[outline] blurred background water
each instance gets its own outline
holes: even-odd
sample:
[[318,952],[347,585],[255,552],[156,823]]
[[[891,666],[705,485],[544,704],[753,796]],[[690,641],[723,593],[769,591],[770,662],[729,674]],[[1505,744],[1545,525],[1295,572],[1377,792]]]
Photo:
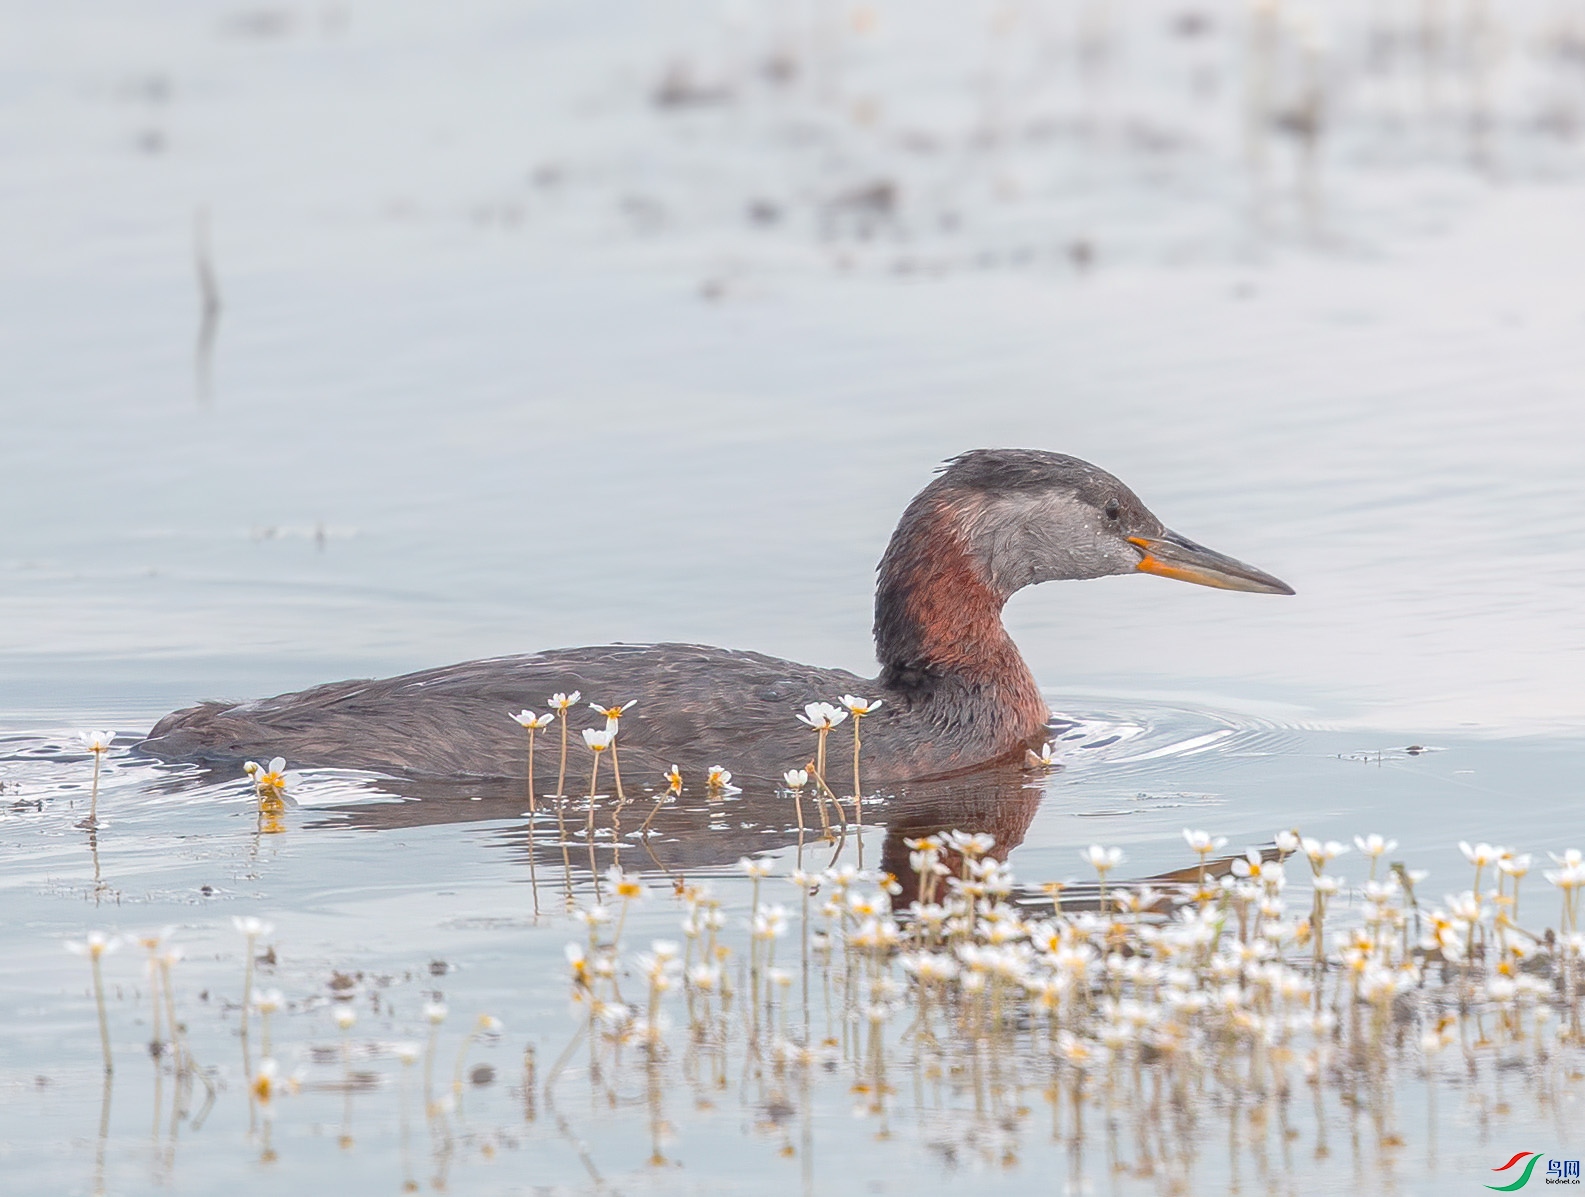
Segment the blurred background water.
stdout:
[[[1020,594],[1007,621],[1057,710],[1134,728],[1164,754],[1135,763],[1117,746],[1055,778],[1015,860],[1027,874],[1064,874],[1101,813],[1142,870],[1181,862],[1182,803],[1251,843],[1294,821],[1330,835],[1381,829],[1429,856],[1464,836],[1577,844],[1585,562],[1584,263],[1585,8],[1571,0],[1297,4],[1029,0],[988,3],[479,3],[6,5],[0,51],[0,413],[0,723],[12,736],[0,778],[21,803],[3,819],[13,970],[7,1021],[27,1041],[43,1027],[92,1034],[76,973],[51,941],[88,921],[81,834],[67,829],[85,762],[60,748],[62,729],[105,722],[135,734],[172,706],[499,653],[610,640],[698,640],[868,671],[872,570],[899,511],[944,456],[985,444],[1042,446],[1092,459],[1122,477],[1175,529],[1282,576],[1300,593],[1280,601],[1123,577]],[[478,828],[418,827],[369,839],[293,825],[292,847],[254,871],[243,792],[128,762],[104,852],[135,851],[148,874],[120,872],[117,916],[130,926],[177,921],[208,948],[215,918],[187,910],[199,892],[267,907],[324,962],[350,942],[383,969],[462,943],[501,961],[508,951],[427,911],[457,875],[485,878],[458,909],[496,908],[522,879]],[[89,1133],[76,1105],[44,1114],[27,1087],[42,1058],[10,1036],[11,1105],[54,1135]],[[543,968],[560,959],[560,926],[512,941]],[[558,1007],[518,992],[506,966],[473,996]],[[345,866],[354,900],[341,909],[324,886]],[[1189,758],[1176,749],[1219,727],[1234,733]],[[68,1174],[59,1160],[28,1173],[45,1192]],[[1350,758],[1422,742],[1447,753]],[[220,1149],[185,1184],[210,1187]],[[407,873],[415,843],[436,872]],[[403,875],[388,904],[377,877]]]
[[[1020,595],[1009,616],[1038,676],[1051,687],[1110,685],[1269,699],[1331,723],[1579,729],[1583,494],[1578,407],[1585,325],[1578,204],[1581,20],[1571,5],[1294,8],[1099,3],[881,6],[502,5],[255,8],[152,4],[131,15],[16,6],[6,41],[3,351],[8,367],[1,651],[8,707],[21,716],[121,703],[144,720],[171,703],[564,643],[688,638],[866,669],[872,566],[901,507],[944,456],[980,445],[1038,445],[1089,457],[1123,477],[1174,527],[1289,578],[1300,597],[1274,604],[1123,578]],[[194,224],[203,218],[223,307],[202,360]]]

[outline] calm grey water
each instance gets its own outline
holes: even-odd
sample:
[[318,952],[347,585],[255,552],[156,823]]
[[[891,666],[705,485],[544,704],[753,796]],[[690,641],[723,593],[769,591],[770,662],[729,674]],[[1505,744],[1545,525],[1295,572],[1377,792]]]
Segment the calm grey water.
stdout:
[[[1184,864],[1183,825],[1261,844],[1278,828],[1391,834],[1437,894],[1466,884],[1457,840],[1489,839],[1534,852],[1585,843],[1578,777],[1585,762],[1585,472],[1581,14],[1568,4],[1276,7],[1223,4],[564,4],[88,7],[6,5],[0,92],[0,411],[0,782],[6,969],[0,984],[0,1154],[15,1192],[260,1190],[307,1184],[374,1193],[401,1188],[396,1063],[371,1047],[380,1086],[355,1096],[351,1148],[338,1147],[341,1096],[312,1088],[277,1116],[275,1163],[259,1163],[234,1038],[242,952],[231,914],[272,918],[293,1047],[336,1046],[326,980],[356,971],[367,1042],[423,1037],[422,1001],[441,991],[454,1009],[448,1052],[476,1011],[506,1021],[445,1184],[475,1192],[595,1185],[569,1141],[585,1141],[603,1183],[622,1189],[875,1191],[939,1186],[929,1119],[900,1112],[889,1142],[851,1118],[840,1081],[814,1102],[814,1164],[784,1161],[745,1101],[675,1101],[675,1169],[650,1171],[644,1106],[525,1122],[517,1096],[524,1043],[553,1058],[571,1035],[560,951],[579,934],[526,877],[519,803],[502,799],[395,818],[314,810],[369,799],[368,779],[313,775],[283,834],[260,836],[245,784],[111,757],[95,864],[78,821],[90,771],[69,730],[104,724],[133,737],[172,706],[540,647],[612,640],[695,639],[867,671],[871,571],[898,512],[944,456],[984,444],[1058,448],[1114,470],[1176,529],[1285,577],[1300,593],[1282,601],[1123,577],[1020,594],[1007,620],[1056,709],[1085,721],[1011,857],[1027,880],[1078,874],[1077,845],[1116,842],[1140,873]],[[1520,1149],[1579,1150],[1572,1122],[1517,1096],[1498,1112],[1453,1089],[1433,1114],[1406,1096],[1415,1128],[1396,1163],[1342,1150],[1259,1178],[1286,1191],[1452,1192]],[[223,1090],[200,1129],[156,1124],[138,949],[105,958],[119,1067],[104,1137],[94,1017],[84,969],[59,943],[92,927],[129,932],[171,925],[187,953],[177,995]],[[1024,1128],[1011,1188],[1156,1191]],[[706,873],[781,837],[759,806],[679,848]],[[202,222],[223,305],[204,331],[193,256]],[[673,935],[678,911],[658,901],[637,916],[635,935]],[[1245,1165],[1208,1158],[1203,1184],[1252,1183]],[[416,1129],[414,1176],[439,1183]]]

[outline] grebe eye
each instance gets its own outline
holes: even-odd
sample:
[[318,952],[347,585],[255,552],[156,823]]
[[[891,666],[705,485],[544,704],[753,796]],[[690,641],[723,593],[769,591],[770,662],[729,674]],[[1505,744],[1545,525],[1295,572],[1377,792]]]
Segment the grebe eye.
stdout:
[[1115,521],[1119,519],[1120,515],[1120,506],[1116,498],[1108,501],[1105,507],[1105,514],[1109,520]]

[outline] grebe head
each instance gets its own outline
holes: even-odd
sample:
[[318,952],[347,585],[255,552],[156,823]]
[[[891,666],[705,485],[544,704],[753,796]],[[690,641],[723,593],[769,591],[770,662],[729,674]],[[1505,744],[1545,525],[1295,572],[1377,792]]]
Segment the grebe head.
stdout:
[[1003,599],[1026,586],[1051,580],[1080,579],[1143,572],[1222,589],[1291,595],[1295,591],[1274,576],[1200,545],[1165,527],[1129,488],[1111,474],[1077,458],[1040,450],[975,450],[951,459],[914,505],[946,516],[966,554],[978,565],[986,582]]
[[1197,544],[1167,529],[1122,482],[1099,468],[1070,456],[1035,450],[975,450],[956,457],[909,504],[879,565],[874,629],[882,683],[897,693],[958,694],[958,700],[941,706],[941,723],[977,727],[973,706],[990,694],[1007,727],[989,734],[1015,744],[1019,735],[1040,730],[1048,714],[1038,686],[1001,623],[1001,608],[1014,592],[1039,582],[1145,572],[1224,589],[1292,595],[1292,589],[1273,576]]

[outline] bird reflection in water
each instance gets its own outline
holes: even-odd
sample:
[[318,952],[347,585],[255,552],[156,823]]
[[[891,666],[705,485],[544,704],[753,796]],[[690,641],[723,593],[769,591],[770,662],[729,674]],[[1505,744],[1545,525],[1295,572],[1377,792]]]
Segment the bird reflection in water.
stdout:
[[[691,875],[724,871],[741,858],[792,848],[798,867],[818,870],[846,862],[888,873],[901,888],[893,897],[894,909],[905,909],[918,895],[918,877],[910,867],[908,840],[952,830],[989,835],[996,843],[990,854],[1002,861],[1022,842],[1044,794],[1043,772],[1002,765],[947,779],[915,783],[864,799],[864,838],[860,838],[855,821],[833,819],[832,835],[824,838],[817,827],[801,834],[794,820],[794,799],[786,791],[750,787],[737,793],[701,784],[683,786],[679,795],[660,785],[623,803],[611,794],[596,797],[594,837],[589,838],[582,819],[558,819],[556,796],[541,796],[536,816],[530,817],[520,783],[381,778],[368,783],[372,793],[401,801],[365,802],[315,809],[306,829],[334,827],[378,831],[473,823],[510,821],[496,833],[496,841],[521,857],[531,876],[537,916],[541,908],[540,886],[551,877],[567,903],[581,886],[602,887],[601,875],[611,866],[661,875],[680,885]],[[567,808],[583,805],[585,797],[568,797]],[[881,838],[879,860],[871,859],[877,835]]]

